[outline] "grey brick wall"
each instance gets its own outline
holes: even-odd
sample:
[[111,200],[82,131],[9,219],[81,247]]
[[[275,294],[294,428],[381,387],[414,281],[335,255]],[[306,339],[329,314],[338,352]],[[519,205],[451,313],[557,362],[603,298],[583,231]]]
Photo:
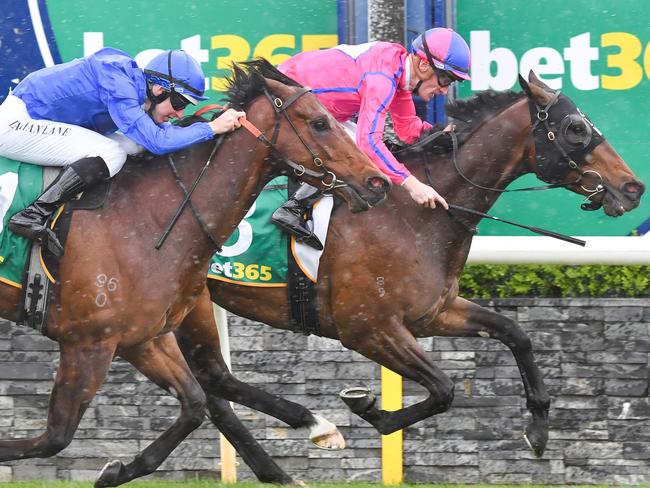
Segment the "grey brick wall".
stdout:
[[[405,477],[408,482],[509,483],[593,483],[626,484],[650,483],[650,410],[648,361],[650,356],[650,300],[631,299],[510,299],[484,303],[518,321],[530,336],[552,398],[550,439],[544,459],[534,459],[521,436],[527,417],[523,388],[511,353],[498,342],[485,339],[426,339],[421,341],[439,366],[456,382],[456,397],[450,411],[419,423],[403,432]],[[337,396],[342,388],[364,384],[379,394],[380,368],[331,340],[284,332],[231,316],[230,327],[233,369],[239,378],[303,404],[338,424],[349,445],[344,451],[326,452],[310,446],[306,431],[293,431],[276,420],[239,406],[235,409],[262,445],[295,477],[307,480],[381,480],[380,436],[364,422],[348,412]],[[0,466],[0,479],[93,479],[107,458],[128,460],[170,425],[178,411],[177,403],[123,362],[114,363],[107,381],[87,411],[73,443],[56,458],[10,462]],[[0,322],[0,423],[4,437],[37,436],[44,428],[47,403],[58,356],[55,343],[6,322]],[[175,451],[155,475],[173,479],[219,477],[218,433],[207,422]],[[406,381],[403,398],[406,405],[424,398],[421,387]],[[251,472],[243,465],[239,467],[239,479],[251,479]]]

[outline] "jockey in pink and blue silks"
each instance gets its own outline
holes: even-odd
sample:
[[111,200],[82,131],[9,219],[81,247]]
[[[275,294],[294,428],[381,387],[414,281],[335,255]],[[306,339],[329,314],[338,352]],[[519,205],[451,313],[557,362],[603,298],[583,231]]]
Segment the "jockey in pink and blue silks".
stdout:
[[[355,132],[356,143],[391,180],[394,184],[403,186],[417,204],[432,208],[438,203],[447,208],[447,203],[432,187],[421,182],[389,152],[382,139],[386,118],[390,111],[396,135],[406,143],[412,143],[433,127],[416,115],[412,95],[418,95],[428,102],[436,95],[445,95],[451,82],[469,80],[470,52],[468,45],[460,35],[448,28],[434,28],[417,37],[412,43],[410,53],[400,44],[385,42],[374,42],[358,45],[342,45],[329,49],[298,54],[280,65],[280,70],[303,85],[310,87],[333,116],[349,128],[351,118],[357,117]],[[314,248],[322,249],[322,244],[307,226],[303,216],[308,208],[319,196],[315,188],[303,184],[289,200],[273,214],[273,222]]]

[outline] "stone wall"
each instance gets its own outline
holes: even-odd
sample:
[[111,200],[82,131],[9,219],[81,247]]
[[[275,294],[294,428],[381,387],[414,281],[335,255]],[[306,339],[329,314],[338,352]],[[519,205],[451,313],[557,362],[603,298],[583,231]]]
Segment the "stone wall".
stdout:
[[[486,339],[426,339],[421,341],[439,366],[456,382],[456,394],[452,410],[417,424],[404,432],[404,462],[406,482],[490,483],[592,483],[629,484],[650,483],[650,400],[649,396],[650,300],[633,299],[511,299],[484,303],[518,321],[529,334],[552,399],[550,440],[543,460],[533,457],[521,436],[527,418],[522,383],[511,353],[502,344]],[[355,353],[344,350],[336,341],[275,330],[237,317],[229,317],[233,368],[239,378],[309,407],[338,424],[349,445],[343,452],[326,452],[310,446],[306,431],[293,431],[276,420],[241,407],[235,409],[264,447],[294,476],[305,480],[381,480],[380,435],[346,409],[337,393],[347,386],[366,385],[379,394],[379,367]],[[90,406],[71,445],[55,458],[11,462],[0,465],[0,479],[93,479],[107,458],[128,460],[170,425],[178,411],[177,403],[120,360],[113,365],[107,382]],[[44,429],[47,404],[57,360],[56,344],[27,330],[0,321],[0,421],[6,437],[36,436]],[[174,479],[219,478],[218,432],[206,422],[165,461],[156,475]],[[424,398],[421,387],[406,381],[404,401],[406,405]],[[239,467],[239,479],[251,479],[251,472],[243,465]]]

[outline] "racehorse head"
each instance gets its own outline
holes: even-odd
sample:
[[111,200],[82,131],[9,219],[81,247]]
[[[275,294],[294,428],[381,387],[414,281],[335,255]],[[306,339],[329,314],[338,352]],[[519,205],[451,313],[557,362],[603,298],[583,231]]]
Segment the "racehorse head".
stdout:
[[254,123],[262,132],[261,140],[270,148],[268,159],[278,165],[284,165],[283,172],[293,171],[296,176],[324,191],[337,193],[346,201],[353,212],[367,210],[384,199],[390,187],[390,182],[376,167],[372,162],[351,140],[343,128],[327,111],[309,89],[303,87],[279,71],[263,58],[233,66],[234,74],[228,89],[228,98],[231,105],[246,110],[248,120]]
[[586,115],[566,96],[549,88],[530,71],[528,83],[520,75],[519,83],[528,97],[532,121],[533,153],[530,159],[532,168],[539,178],[549,183],[562,184],[573,191],[588,197],[590,203],[582,204],[584,210],[595,210],[602,207],[607,215],[618,216],[637,207],[645,188],[644,184],[639,180]]

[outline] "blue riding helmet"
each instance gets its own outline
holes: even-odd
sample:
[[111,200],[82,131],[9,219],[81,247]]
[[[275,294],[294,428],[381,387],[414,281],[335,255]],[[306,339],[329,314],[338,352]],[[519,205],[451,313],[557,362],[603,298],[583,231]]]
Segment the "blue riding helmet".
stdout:
[[430,65],[440,70],[450,72],[457,78],[461,80],[470,80],[469,72],[471,57],[469,47],[464,39],[457,33],[451,29],[447,28],[434,28],[428,30],[414,40],[411,45],[411,52],[416,55],[429,62]]
[[198,62],[183,50],[170,50],[162,53],[154,57],[146,66],[144,70],[144,74],[146,79],[149,83],[158,85],[168,92],[174,92],[186,99],[190,103],[196,105],[197,101],[208,100],[204,95],[205,85],[205,76]]

